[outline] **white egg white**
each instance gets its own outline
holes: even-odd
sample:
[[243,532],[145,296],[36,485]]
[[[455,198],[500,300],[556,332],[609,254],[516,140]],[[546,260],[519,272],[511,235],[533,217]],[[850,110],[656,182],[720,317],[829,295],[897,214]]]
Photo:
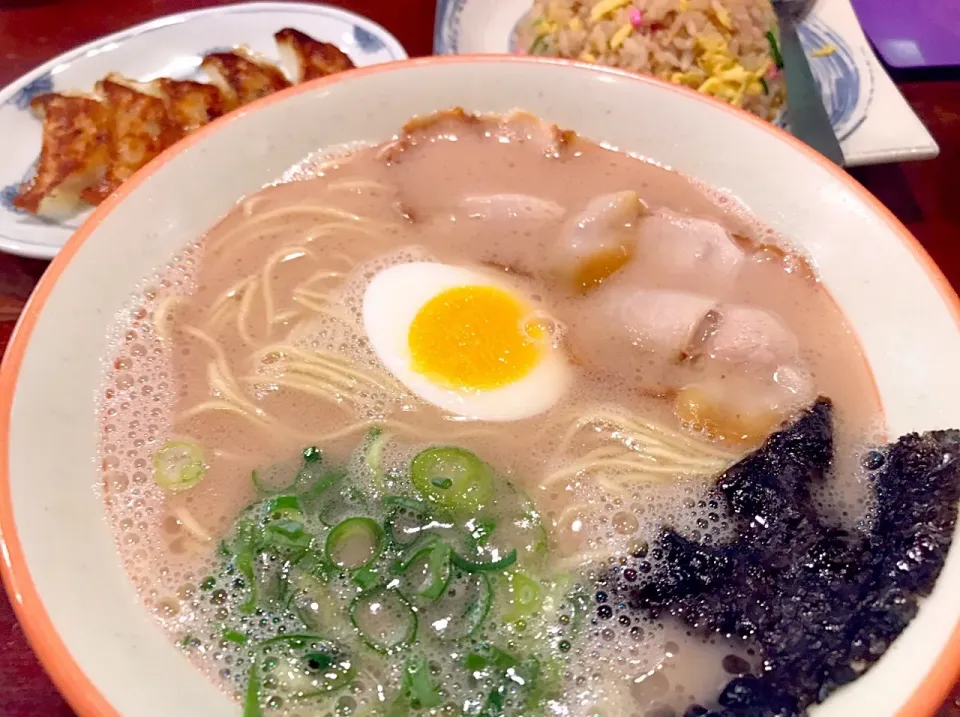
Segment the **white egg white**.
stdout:
[[489,390],[458,390],[439,385],[414,369],[409,343],[410,325],[423,306],[437,294],[461,286],[486,286],[500,288],[532,308],[532,304],[513,286],[483,271],[433,262],[418,262],[396,265],[383,270],[370,281],[363,298],[363,324],[371,346],[384,366],[410,390],[424,400],[461,417],[474,420],[505,421],[518,420],[538,414],[552,407],[566,391],[570,382],[570,369],[567,359],[559,349],[546,349],[535,367],[523,377],[505,386]]

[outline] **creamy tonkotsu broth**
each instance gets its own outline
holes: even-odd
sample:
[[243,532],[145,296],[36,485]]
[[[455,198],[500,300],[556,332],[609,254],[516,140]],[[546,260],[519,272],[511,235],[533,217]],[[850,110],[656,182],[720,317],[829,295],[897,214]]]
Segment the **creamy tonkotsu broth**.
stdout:
[[[666,525],[695,540],[722,542],[731,534],[715,502],[704,499],[719,475],[823,395],[834,402],[834,472],[817,498],[843,524],[870,517],[858,456],[883,437],[874,383],[855,338],[809,263],[729,198],[655,164],[595,144],[519,113],[503,120],[449,113],[411,123],[396,140],[333,161],[304,161],[290,177],[247,198],[146,284],[118,324],[102,399],[103,485],[123,561],[148,607],[191,657],[251,712],[251,699],[269,714],[682,714],[691,703],[711,705],[730,676],[758,670],[761,657],[748,640],[704,640],[672,618],[605,620],[596,581],[610,567],[643,556]],[[389,606],[407,545],[389,542],[398,510],[416,533],[426,518],[473,536],[467,549],[454,539],[421,557],[475,582],[461,591],[492,589],[487,597],[466,598],[453,621],[485,608],[458,641],[434,638],[424,626],[438,603],[430,588],[411,588],[421,628],[408,642],[387,634],[403,625],[357,627],[343,616],[359,609],[407,620],[406,603]],[[303,580],[327,596],[331,610],[312,624],[296,610]],[[516,561],[500,569],[449,567],[447,550],[474,551],[474,563],[501,561],[516,549]],[[261,640],[310,632],[258,665]],[[437,510],[436,516],[382,502],[403,495]],[[332,488],[321,487],[306,497],[307,480],[341,469]],[[379,608],[353,602],[371,590],[386,590]],[[261,503],[270,492],[300,497],[279,506]],[[369,648],[371,630],[390,645],[384,654]],[[321,490],[338,491],[321,509],[312,504]],[[520,592],[534,590],[535,607],[523,607]],[[539,686],[536,695],[518,692],[524,680]],[[272,534],[272,558],[259,551]],[[250,594],[250,570],[256,571],[257,595]]]

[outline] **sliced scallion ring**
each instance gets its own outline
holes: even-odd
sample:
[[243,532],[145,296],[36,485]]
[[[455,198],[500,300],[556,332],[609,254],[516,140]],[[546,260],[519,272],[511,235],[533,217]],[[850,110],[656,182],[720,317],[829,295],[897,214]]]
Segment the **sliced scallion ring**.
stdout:
[[464,637],[472,635],[483,622],[489,613],[493,602],[493,589],[489,579],[484,575],[480,574],[475,576],[478,581],[478,592],[476,598],[468,606],[463,616],[465,626],[467,631]]
[[452,563],[457,567],[467,572],[472,573],[487,571],[496,571],[505,569],[514,564],[517,560],[518,554],[516,549],[513,549],[501,558],[488,562],[478,562],[463,557],[456,553],[452,554],[451,559]]
[[412,545],[422,536],[421,526],[427,521],[423,514],[411,510],[405,507],[397,507],[389,513],[384,523],[385,531],[389,540],[394,544],[401,547]]
[[372,475],[374,483],[378,491],[383,491],[385,485],[383,467],[383,452],[386,441],[386,434],[378,427],[373,427],[368,434],[369,446],[365,458],[365,462]]
[[260,650],[265,659],[261,664],[261,674],[272,683],[277,691],[299,700],[325,695],[345,687],[357,673],[353,661],[334,642],[309,634],[278,635],[260,643]]
[[244,696],[243,705],[243,717],[262,717],[263,713],[260,702],[261,679],[258,666],[255,661],[250,668],[247,685]]
[[427,558],[427,571],[431,581],[417,595],[427,600],[437,600],[442,596],[449,582],[451,574],[451,565],[450,560],[452,552],[449,546],[445,543],[439,542],[432,547]]
[[398,507],[406,509],[412,512],[428,515],[430,511],[430,506],[425,502],[404,496],[387,496],[383,498],[382,502],[385,507]]
[[438,539],[431,541],[427,541],[399,566],[405,583],[410,586],[407,594],[431,601],[435,601],[443,595],[451,578],[451,548],[445,543]]
[[353,600],[349,608],[350,620],[363,642],[377,652],[385,654],[410,644],[416,636],[418,625],[417,613],[396,591],[380,589],[359,596]]
[[262,640],[259,647],[263,648],[278,644],[289,644],[293,647],[305,647],[324,642],[324,638],[316,634],[310,633],[286,633]]
[[483,547],[488,541],[491,535],[496,529],[497,523],[495,519],[488,517],[479,517],[469,521],[466,526],[469,532],[470,541],[474,547],[479,548]]
[[439,639],[446,642],[464,639],[474,634],[488,616],[494,599],[492,583],[484,573],[460,573],[451,579],[441,599],[420,608],[421,618],[425,627]]
[[272,519],[276,520],[282,517],[288,517],[297,516],[302,512],[299,500],[295,495],[278,495],[265,502],[264,513]]
[[394,546],[407,547],[414,545],[438,531],[446,531],[454,528],[454,520],[444,511],[433,508],[425,502],[399,496],[389,496],[383,499],[384,507],[391,508],[384,522],[384,526],[387,538]]
[[188,440],[172,440],[165,443],[153,456],[154,477],[157,484],[167,491],[174,492],[185,490],[191,488],[201,480],[206,470],[203,452],[196,442]]
[[421,709],[431,709],[440,705],[443,701],[440,689],[434,682],[427,662],[424,658],[409,661],[404,669],[403,684],[408,697]]
[[300,521],[289,519],[281,519],[269,523],[264,527],[261,548],[268,551],[277,553],[292,549],[299,551],[309,548],[313,537],[305,530],[305,526]]
[[411,546],[406,549],[394,563],[394,572],[398,574],[405,573],[416,560],[432,548],[431,547],[441,541],[437,535],[428,533],[422,536]]
[[224,628],[221,635],[224,640],[240,645],[243,645],[247,643],[249,639],[247,635],[234,629]]
[[371,518],[363,517],[353,517],[342,521],[332,528],[326,538],[325,553],[328,560],[338,567],[348,569],[360,569],[372,563],[379,555],[383,548],[384,534],[378,523]]
[[243,577],[247,590],[247,596],[239,608],[242,613],[249,614],[255,610],[258,597],[258,590],[255,569],[255,561],[260,549],[263,534],[251,520],[244,520],[237,524],[233,562],[236,569]]
[[377,571],[369,567],[365,567],[355,571],[352,577],[354,583],[360,587],[364,591],[369,590],[376,586],[380,581],[380,576]]
[[470,451],[457,447],[436,447],[424,450],[415,457],[411,464],[411,479],[416,489],[432,504],[460,511],[476,510],[491,499],[493,491],[492,469]]
[[511,608],[504,618],[511,622],[526,618],[540,610],[543,603],[543,590],[540,582],[522,571],[515,571],[506,575],[509,592],[509,601]]

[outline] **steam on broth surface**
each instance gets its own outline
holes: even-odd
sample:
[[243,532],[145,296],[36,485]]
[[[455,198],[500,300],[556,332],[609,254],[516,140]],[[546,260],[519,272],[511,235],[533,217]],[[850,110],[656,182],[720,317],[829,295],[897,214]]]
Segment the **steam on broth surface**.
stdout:
[[104,392],[102,451],[107,502],[123,558],[146,603],[190,656],[251,710],[308,715],[381,713],[680,715],[693,703],[711,706],[732,677],[760,672],[763,655],[749,638],[703,638],[675,617],[619,613],[601,585],[610,569],[656,573],[658,537],[668,525],[690,540],[723,545],[736,529],[711,491],[718,476],[825,395],[833,405],[833,471],[815,497],[839,525],[869,524],[873,512],[859,455],[882,439],[879,400],[856,340],[807,262],[731,201],[661,167],[601,147],[520,114],[502,120],[451,113],[411,123],[396,141],[326,163],[305,162],[294,174],[301,180],[269,187],[248,198],[147,285],[121,322]]

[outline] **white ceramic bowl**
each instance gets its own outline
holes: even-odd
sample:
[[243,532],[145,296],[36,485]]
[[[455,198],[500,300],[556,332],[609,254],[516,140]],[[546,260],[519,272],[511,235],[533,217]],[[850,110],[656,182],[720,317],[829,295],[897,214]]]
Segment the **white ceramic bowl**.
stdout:
[[[848,176],[778,130],[701,95],[638,76],[556,61],[500,57],[460,57],[419,60],[362,69],[285,91],[215,122],[166,152],[100,206],[59,255],[37,289],[4,360],[0,384],[0,518],[5,583],[32,644],[71,704],[83,717],[201,715],[238,715],[240,709],[190,666],[141,605],[116,556],[98,485],[95,394],[108,328],[137,283],[184,244],[200,235],[245,195],[278,178],[286,168],[317,148],[361,140],[378,141],[390,137],[409,117],[457,105],[479,112],[525,109],[586,136],[652,158],[740,198],[758,216],[812,256],[824,280],[859,335],[875,375],[890,434],[960,425],[960,302],[920,246],[890,214]],[[819,716],[931,716],[956,677],[960,663],[960,542],[956,540],[935,591],[912,624],[876,666],[817,710]]]

